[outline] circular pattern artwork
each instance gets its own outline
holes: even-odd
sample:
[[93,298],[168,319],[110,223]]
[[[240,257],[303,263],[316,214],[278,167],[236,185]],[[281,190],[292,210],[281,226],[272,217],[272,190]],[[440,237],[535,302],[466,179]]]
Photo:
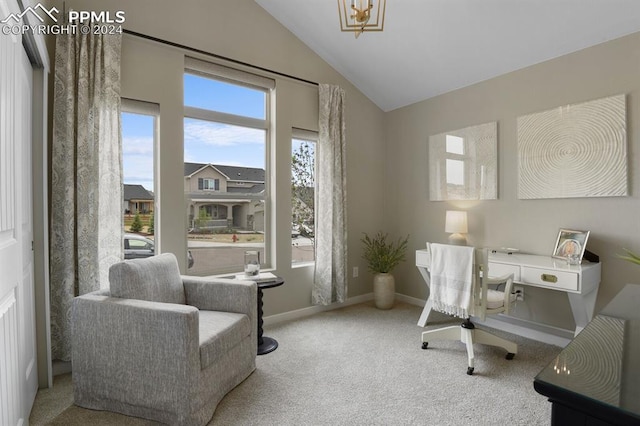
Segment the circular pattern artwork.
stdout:
[[524,116],[518,117],[519,199],[624,196],[628,194],[627,188],[626,112],[625,94],[574,105],[570,105]]

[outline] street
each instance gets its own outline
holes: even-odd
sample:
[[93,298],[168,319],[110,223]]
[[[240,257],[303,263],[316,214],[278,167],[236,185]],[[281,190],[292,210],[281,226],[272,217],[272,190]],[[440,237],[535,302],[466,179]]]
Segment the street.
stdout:
[[[188,246],[192,253],[194,260],[194,266],[188,270],[187,274],[190,275],[200,276],[218,274],[222,267],[233,265],[237,265],[237,272],[242,272],[244,261],[244,253],[248,250],[256,250],[260,251],[261,261],[264,262],[264,249],[263,244],[257,243],[223,243],[203,241],[188,241]],[[314,261],[314,248],[311,240],[302,237],[292,238],[292,262],[296,263]]]

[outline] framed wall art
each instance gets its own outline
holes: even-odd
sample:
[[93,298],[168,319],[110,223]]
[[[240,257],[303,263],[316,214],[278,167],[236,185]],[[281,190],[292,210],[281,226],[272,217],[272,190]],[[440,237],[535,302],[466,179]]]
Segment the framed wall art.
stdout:
[[594,197],[628,196],[626,121],[626,99],[624,94],[591,101],[552,109],[519,117],[517,121],[518,155],[518,198],[523,199]]
[[429,196],[431,201],[456,200],[485,200],[497,198],[497,122],[485,123],[435,135],[429,137]]

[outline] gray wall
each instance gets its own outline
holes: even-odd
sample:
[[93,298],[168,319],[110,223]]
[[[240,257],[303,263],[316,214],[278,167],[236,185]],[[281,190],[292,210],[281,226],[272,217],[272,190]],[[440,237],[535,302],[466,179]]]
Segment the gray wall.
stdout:
[[[463,209],[469,212],[469,240],[472,245],[494,247],[515,247],[530,253],[550,255],[560,227],[591,231],[587,249],[601,256],[603,277],[596,305],[596,313],[627,283],[640,283],[640,267],[616,258],[624,247],[640,252],[640,207],[638,166],[640,162],[639,138],[640,112],[640,32],[622,38],[514,72],[387,113],[386,118],[387,179],[385,205],[386,228],[394,234],[411,234],[411,250],[423,248],[426,241],[445,242],[448,236],[444,231],[444,218],[446,209]],[[627,126],[630,197],[539,200],[519,200],[517,196],[517,116],[622,93],[627,94]],[[492,121],[498,121],[499,199],[490,201],[430,202],[428,194],[428,139],[430,135]],[[566,295],[550,290],[525,288],[525,302],[518,305],[515,316],[572,330],[574,325]],[[406,263],[398,268],[396,278],[399,293],[418,298],[426,297],[426,289],[414,265],[414,257],[411,251]]]

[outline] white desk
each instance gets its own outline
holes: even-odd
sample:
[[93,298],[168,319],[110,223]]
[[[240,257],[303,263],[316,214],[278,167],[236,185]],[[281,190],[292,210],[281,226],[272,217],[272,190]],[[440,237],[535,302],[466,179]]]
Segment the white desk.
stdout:
[[[514,283],[522,285],[545,288],[565,292],[568,296],[576,327],[574,336],[578,334],[592,319],[599,285],[601,278],[601,264],[585,262],[581,265],[568,265],[564,260],[545,256],[514,253],[515,254],[491,253],[489,257],[489,270],[492,276],[499,276],[514,273]],[[416,265],[426,283],[430,285],[429,274],[430,255],[427,249],[416,250]],[[429,297],[418,323],[419,326],[424,327],[432,307],[432,303]]]

